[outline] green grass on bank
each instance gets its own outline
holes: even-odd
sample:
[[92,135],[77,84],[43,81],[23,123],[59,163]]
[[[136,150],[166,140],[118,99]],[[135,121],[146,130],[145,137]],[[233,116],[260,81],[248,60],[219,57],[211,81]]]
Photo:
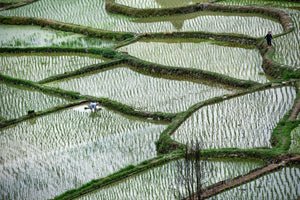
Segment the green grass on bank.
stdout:
[[0,3],[0,4],[3,3],[10,4],[15,3],[24,2],[24,0],[1,0]]

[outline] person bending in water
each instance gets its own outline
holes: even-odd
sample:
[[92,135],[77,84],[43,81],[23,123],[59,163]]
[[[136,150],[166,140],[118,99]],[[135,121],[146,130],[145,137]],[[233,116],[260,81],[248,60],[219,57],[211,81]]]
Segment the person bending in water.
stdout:
[[271,42],[273,38],[270,30],[267,35],[265,37],[267,41],[268,46],[272,46]]
[[97,104],[99,103],[95,103],[91,102],[89,106],[89,107],[91,111],[92,112],[97,110]]

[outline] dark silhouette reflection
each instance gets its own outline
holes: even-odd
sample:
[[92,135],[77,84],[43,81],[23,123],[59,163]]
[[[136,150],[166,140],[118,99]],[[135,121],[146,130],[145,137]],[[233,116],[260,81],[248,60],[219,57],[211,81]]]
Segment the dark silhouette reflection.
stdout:
[[184,22],[185,20],[189,20],[197,17],[201,14],[199,13],[190,13],[192,14],[176,15],[170,16],[156,17],[144,18],[138,19],[132,22],[139,23],[153,23],[164,22],[168,22],[172,23],[172,24],[176,30],[176,31],[180,31],[183,27]]
[[[208,2],[210,0],[155,0],[162,8],[179,7],[188,5],[198,3],[204,2]],[[184,22],[187,19],[183,19],[177,18],[179,19],[170,20],[170,21],[177,31],[181,30],[183,26]]]
[[184,21],[194,19],[201,16],[212,16],[223,17],[221,16],[227,17],[231,16],[238,17],[251,17],[256,16],[276,22],[276,20],[272,18],[267,17],[263,17],[257,14],[253,13],[230,13],[207,11],[198,11],[200,12],[196,12],[187,14],[180,14],[169,16],[162,16],[145,18],[141,18],[133,21],[135,23],[151,23],[168,22],[172,23],[172,24],[176,30],[173,31],[180,31],[183,29]]

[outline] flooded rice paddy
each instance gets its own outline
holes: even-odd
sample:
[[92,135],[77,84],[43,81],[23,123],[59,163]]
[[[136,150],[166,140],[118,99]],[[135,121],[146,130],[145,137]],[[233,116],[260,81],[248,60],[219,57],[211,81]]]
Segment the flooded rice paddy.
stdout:
[[222,0],[217,2],[215,2],[219,4],[230,5],[237,5],[241,6],[243,5],[250,6],[254,5],[255,6],[263,6],[280,7],[300,7],[300,3],[298,2],[289,1],[279,0]]
[[236,14],[214,13],[204,12],[182,15],[178,15],[167,17],[157,17],[137,20],[137,19],[120,15],[108,13],[105,9],[105,0],[75,0],[71,1],[51,0],[41,0],[26,6],[11,10],[2,11],[0,14],[4,16],[19,16],[28,17],[47,18],[63,22],[70,23],[98,28],[106,30],[117,31],[142,33],[149,32],[191,31],[203,31],[219,33],[238,33],[256,37],[261,37],[265,35],[268,30],[272,30],[274,34],[282,33],[283,30],[281,24],[275,21],[260,16],[256,16],[245,14]]
[[[167,126],[125,117],[103,108],[92,114],[86,104],[76,107],[25,121],[0,130],[0,199],[50,199],[71,189],[77,188],[92,180],[107,176],[129,165],[134,165],[157,156],[154,143]],[[141,33],[149,32],[202,31],[217,33],[243,34],[254,37],[262,37],[270,30],[275,34],[283,33],[283,29],[278,21],[258,15],[230,13],[201,12],[163,17],[153,17],[139,19],[110,13],[105,10],[105,0],[40,0],[31,4],[15,9],[1,11],[0,15],[46,18],[63,22],[77,24],[106,30]],[[277,123],[292,106],[297,93],[293,87],[280,87],[252,93],[201,108],[190,116],[175,132],[171,137],[183,144],[194,138],[201,139],[205,149],[222,148],[244,148],[271,147],[270,136]],[[238,90],[214,83],[168,77],[154,77],[133,71],[129,66],[121,65],[113,68],[52,83],[47,85],[99,97],[105,97],[133,107],[137,110],[173,113],[185,111],[196,103],[215,97],[238,92]],[[270,81],[261,68],[262,59],[258,51],[252,47],[199,40],[142,40],[119,49],[141,59],[156,63],[178,67],[199,69],[218,73],[236,78],[264,83]],[[73,54],[0,54],[0,65],[1,73],[14,77],[35,81],[57,74],[63,73],[104,61],[97,56]],[[178,169],[174,161],[129,178],[83,197],[80,199],[174,199],[176,178]],[[81,35],[32,26],[0,25],[0,47],[62,47],[81,48],[92,47],[101,48],[114,46],[116,42],[91,38]],[[242,196],[246,199],[296,199],[300,194],[300,175],[299,168],[288,167],[215,196],[214,199],[236,199]],[[59,105],[65,104],[70,101],[39,92],[13,86],[0,82],[0,119],[11,119],[26,115],[28,110],[41,111]],[[203,162],[205,178],[205,186],[246,173],[266,163],[248,160],[210,160]],[[284,9],[292,18],[295,24],[295,31],[275,39],[275,61],[295,67],[299,67],[299,10]],[[129,6],[143,8],[162,8],[183,6],[209,0],[128,0],[116,0],[116,2]],[[296,2],[257,0],[230,0],[217,3],[236,5],[259,5],[292,8],[300,4]],[[291,132],[291,146],[289,151],[299,153],[299,126]]]
[[295,89],[291,87],[281,87],[283,88],[270,89],[253,93],[204,107],[192,114],[174,133],[171,137],[175,140],[185,144],[191,140],[200,140],[206,149],[219,148],[228,148],[232,147],[241,148],[271,147],[270,140],[271,133],[281,118],[292,108],[296,93]]
[[131,55],[144,60],[169,66],[174,66],[178,67],[199,69],[218,73],[240,79],[257,81],[263,83],[268,82],[268,78],[264,74],[262,67],[262,58],[258,50],[253,48],[243,48],[233,44],[199,40],[190,41],[186,40],[175,39],[173,40],[149,41],[139,41],[119,49],[122,51],[126,51]]
[[66,32],[53,30],[46,28],[42,28],[38,26],[20,25],[0,25],[0,47],[60,47],[81,48],[92,47],[96,47],[101,48],[114,46],[115,42],[107,40],[102,40],[88,37],[83,35]]
[[180,7],[189,5],[197,3],[206,3],[210,1],[211,0],[115,0],[115,4],[116,3],[127,6],[137,8],[167,8]]
[[100,97],[105,97],[134,107],[139,110],[154,111],[158,111],[170,113],[174,113],[186,110],[195,103],[206,100],[213,97],[236,92],[237,90],[216,84],[208,83],[199,83],[188,81],[184,81],[161,78],[157,78],[141,74],[121,65],[121,67],[108,70],[95,74],[88,75],[51,83],[47,84],[48,86],[57,87],[68,90],[79,92],[84,95],[90,95]]
[[[268,30],[273,30],[276,35],[283,32],[282,26],[277,22],[270,19],[263,18],[259,16],[255,16],[250,14],[231,14],[219,12],[220,13],[212,12],[199,12],[195,13],[181,15],[177,15],[166,17],[162,17],[142,18],[133,22],[140,23],[138,27],[142,27],[143,32],[172,32],[179,31],[183,32],[190,31],[200,31],[218,33],[235,33],[242,34],[255,37],[260,37],[265,35]],[[150,23],[156,26],[158,31],[154,30],[149,24]],[[136,32],[141,32],[139,31],[133,31]]]
[[0,67],[1,73],[16,78],[25,79],[33,81],[39,81],[53,75],[60,74],[71,71],[73,71],[86,66],[103,62],[104,60],[99,56],[85,54],[67,53],[46,53],[34,54],[30,53],[22,54],[6,54],[0,53]]
[[[281,9],[285,12],[289,14],[293,21],[296,30],[292,32],[278,38],[277,38],[272,42],[275,47],[275,54],[273,58],[276,61],[281,64],[292,66],[296,68],[300,66],[300,56],[299,52],[300,46],[300,41],[299,37],[300,33],[300,10],[299,12],[300,2],[283,1],[259,0],[227,0],[223,1],[216,2],[221,4],[236,5],[247,5],[268,6],[281,8],[285,7],[289,7],[290,9]],[[298,9],[291,9],[295,7],[298,7]],[[273,35],[274,34],[272,29],[270,29]]]
[[[157,167],[146,172],[130,178],[124,181],[110,186],[102,189],[98,191],[87,195],[80,198],[81,200],[104,199],[120,199],[124,200],[139,199],[156,199],[167,200],[176,199],[174,196],[176,188],[176,182],[178,174],[178,161],[174,161],[159,167]],[[246,173],[252,169],[262,166],[264,162],[258,162],[243,160],[227,160],[221,161],[215,160],[217,161],[203,161],[201,165],[204,166],[204,162],[206,167],[201,170],[203,174],[204,178],[205,186],[230,178]],[[186,194],[186,191],[181,191]],[[181,159],[179,162],[183,162]]]
[[295,29],[296,30],[288,34],[275,39],[273,43],[276,50],[273,59],[279,63],[291,66],[295,68],[300,68],[300,50],[299,52],[300,46],[300,36],[300,11],[288,9],[284,9],[284,11],[288,13],[291,17],[294,23]]
[[209,199],[210,200],[233,200],[238,199],[242,196],[244,200],[261,199],[270,200],[297,199],[300,195],[300,184],[299,186],[300,178],[300,169],[295,167],[287,167],[275,172],[271,173],[264,176],[255,180],[232,189],[219,194]]
[[0,112],[0,116],[6,119],[11,119],[20,117],[24,115],[27,115],[27,111],[32,110],[36,111],[41,111],[50,108],[54,106],[68,103],[68,101],[57,97],[47,95],[43,93],[34,90],[30,90],[23,88],[19,88],[0,82]]
[[41,117],[31,121],[26,121],[6,129],[0,130],[0,199],[48,199],[60,194],[70,189],[78,187],[85,183],[94,179],[106,176],[114,172],[131,164],[135,165],[145,160],[155,157],[156,153],[154,142],[158,139],[160,133],[165,129],[166,125],[158,125],[126,118],[107,110],[103,108],[95,113],[91,113],[89,109],[85,109],[86,105]]

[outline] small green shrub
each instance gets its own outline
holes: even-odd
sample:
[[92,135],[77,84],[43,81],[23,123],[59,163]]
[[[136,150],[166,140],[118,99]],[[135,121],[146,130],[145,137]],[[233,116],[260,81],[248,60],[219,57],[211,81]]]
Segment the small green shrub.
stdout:
[[115,51],[111,49],[103,49],[102,54],[104,57],[109,58],[114,58],[116,55],[116,51]]
[[28,110],[27,113],[29,115],[34,114],[36,112],[33,110]]

